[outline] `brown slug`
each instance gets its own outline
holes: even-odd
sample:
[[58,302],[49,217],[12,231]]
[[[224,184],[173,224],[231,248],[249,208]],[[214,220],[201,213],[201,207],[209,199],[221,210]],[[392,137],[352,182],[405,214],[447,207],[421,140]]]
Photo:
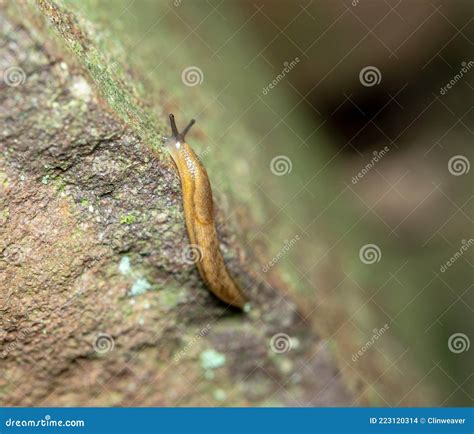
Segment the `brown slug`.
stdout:
[[196,263],[199,273],[208,287],[221,301],[242,309],[246,303],[246,299],[237,284],[230,275],[226,266],[220,249],[215,222],[212,192],[210,182],[205,168],[195,153],[185,141],[185,136],[195,122],[193,118],[180,134],[175,123],[174,114],[169,115],[172,132],[172,136],[163,140],[177,169],[181,182],[185,220],[191,247],[197,249],[198,255]]

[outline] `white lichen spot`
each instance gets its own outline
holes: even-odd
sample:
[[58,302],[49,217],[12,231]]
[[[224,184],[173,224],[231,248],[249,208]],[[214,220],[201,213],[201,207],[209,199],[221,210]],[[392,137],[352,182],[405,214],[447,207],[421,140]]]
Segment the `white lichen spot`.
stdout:
[[147,310],[150,309],[151,306],[149,302],[148,301],[144,303],[143,308]]
[[82,100],[85,102],[89,102],[92,97],[92,90],[89,84],[84,78],[80,76],[75,76],[73,80],[72,84],[69,89],[71,93],[74,97]]
[[131,267],[130,258],[127,256],[125,256],[121,258],[118,268],[120,273],[125,275],[131,273],[132,269]]
[[140,317],[138,320],[138,324],[141,326],[143,326],[145,323],[145,321],[143,317]]
[[152,288],[151,284],[150,284],[146,278],[141,277],[136,280],[133,285],[129,293],[130,296],[135,296],[144,294],[146,291]]
[[225,355],[214,350],[210,349],[211,350],[206,350],[202,352],[200,356],[200,360],[202,368],[206,370],[211,369],[215,369],[221,367],[225,364],[226,360]]
[[217,389],[213,392],[213,396],[216,401],[224,402],[227,398],[227,395],[225,391],[222,389]]

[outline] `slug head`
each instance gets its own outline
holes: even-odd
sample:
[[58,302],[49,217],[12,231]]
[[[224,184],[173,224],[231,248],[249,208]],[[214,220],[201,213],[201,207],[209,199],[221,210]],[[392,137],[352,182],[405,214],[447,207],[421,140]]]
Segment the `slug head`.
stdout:
[[194,124],[196,120],[192,119],[187,126],[183,129],[181,133],[178,130],[175,120],[174,115],[170,114],[169,116],[172,133],[171,137],[164,137],[164,143],[174,160],[176,155],[180,151],[181,147],[185,144],[185,136]]

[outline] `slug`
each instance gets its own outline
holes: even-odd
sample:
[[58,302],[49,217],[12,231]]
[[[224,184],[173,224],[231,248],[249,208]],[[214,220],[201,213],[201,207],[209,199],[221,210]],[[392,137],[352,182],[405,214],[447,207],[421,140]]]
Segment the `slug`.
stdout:
[[242,309],[247,301],[239,287],[228,272],[220,249],[214,217],[214,210],[212,192],[210,182],[205,168],[193,150],[185,140],[185,136],[195,122],[193,118],[180,134],[175,123],[174,115],[170,113],[169,117],[173,136],[164,138],[164,142],[178,171],[182,189],[184,214],[187,231],[191,245],[199,251],[196,264],[201,277],[211,292],[224,302]]

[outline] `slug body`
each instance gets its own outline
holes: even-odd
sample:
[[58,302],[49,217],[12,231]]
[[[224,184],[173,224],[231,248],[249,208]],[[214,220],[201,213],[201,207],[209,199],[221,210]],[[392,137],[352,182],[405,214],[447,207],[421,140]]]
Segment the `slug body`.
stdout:
[[173,134],[171,138],[166,138],[165,143],[179,174],[182,188],[184,215],[191,246],[198,250],[198,256],[196,264],[202,278],[210,290],[221,300],[236,307],[243,308],[246,300],[238,286],[230,275],[225,265],[220,248],[215,224],[212,191],[206,170],[195,153],[184,139],[185,135],[194,123],[194,120],[179,134],[173,117],[170,113],[170,121]]

